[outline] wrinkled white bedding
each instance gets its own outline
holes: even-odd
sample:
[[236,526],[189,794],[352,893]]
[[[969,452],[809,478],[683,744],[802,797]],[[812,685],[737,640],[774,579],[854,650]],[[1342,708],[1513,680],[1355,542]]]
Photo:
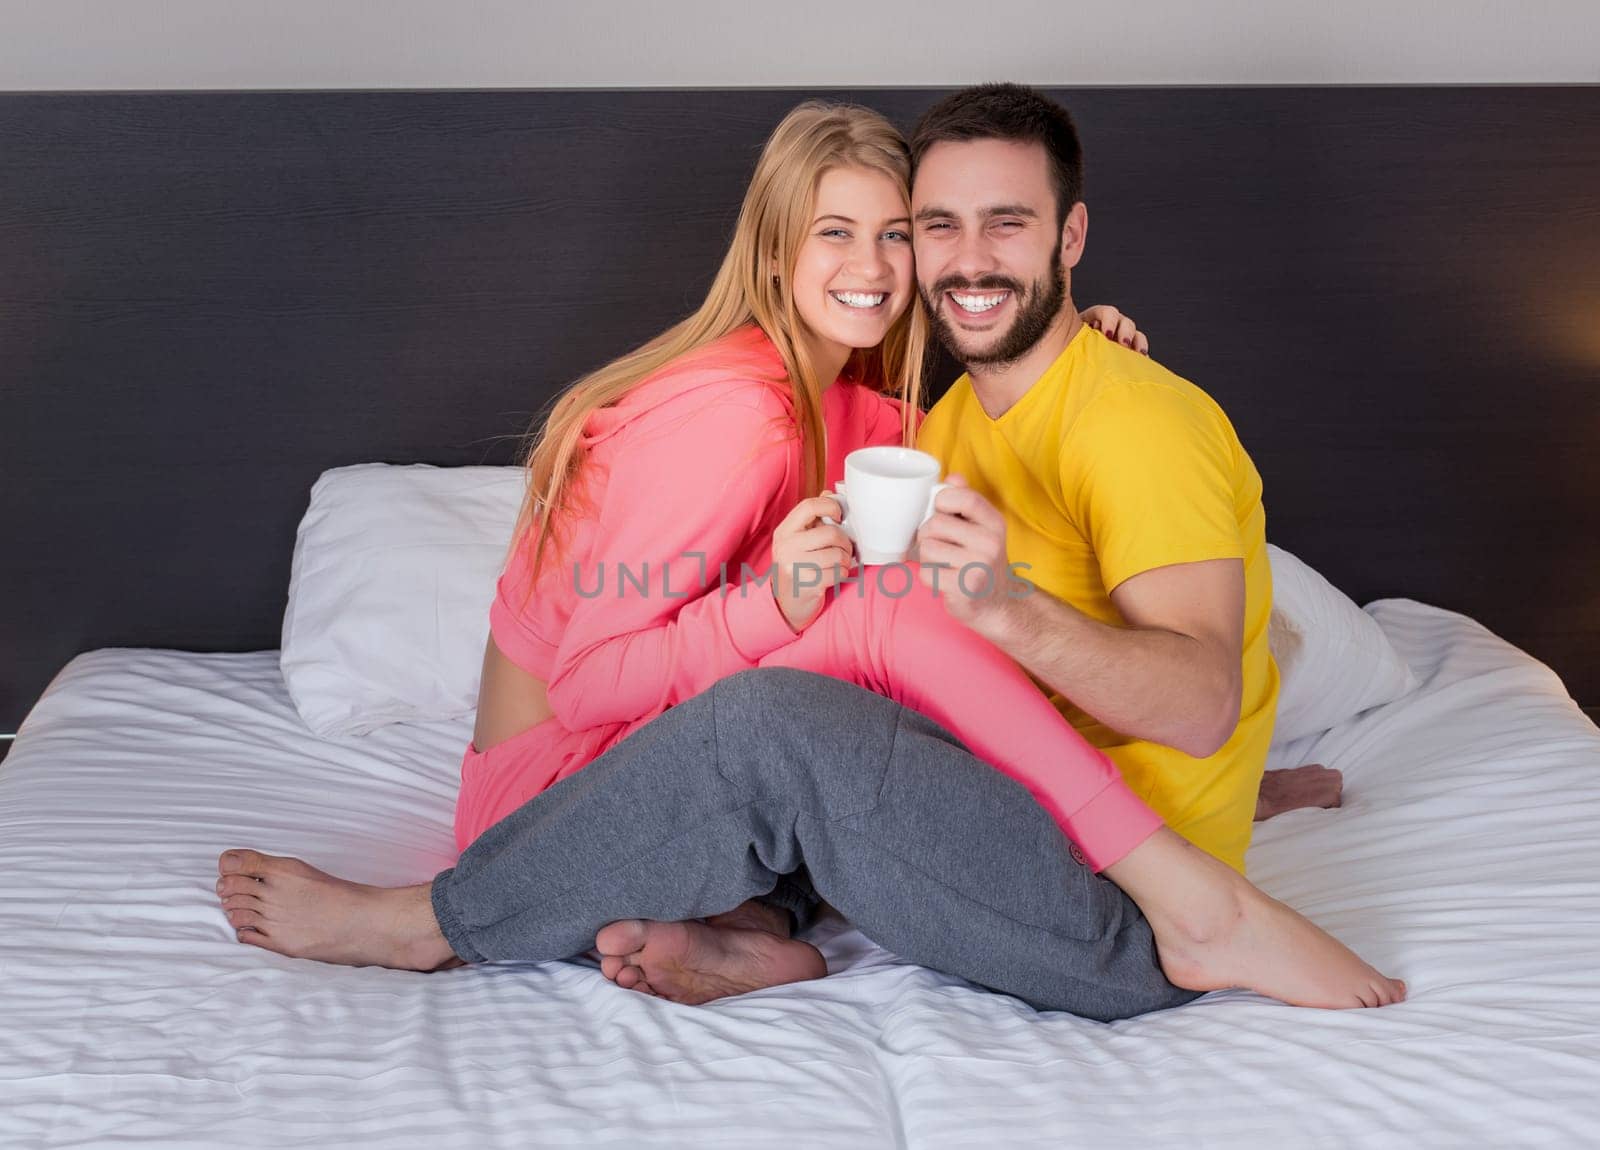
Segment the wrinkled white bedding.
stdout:
[[1240,991],[1215,994],[1183,1009],[1108,1026],[1047,1014],[898,961],[838,922],[818,928],[833,977],[693,1009],[617,990],[582,962],[466,969],[432,975],[320,966],[237,945],[213,898],[214,855],[233,844],[297,854],[349,878],[388,884],[422,881],[452,861],[450,813],[466,722],[395,726],[339,743],[309,735],[289,703],[273,651],[233,656],[108,649],[75,659],[32,712],[0,774],[0,1146],[721,1146],[725,1147],[1582,1146],[1600,1141],[1600,736],[1545,668],[1467,619],[1404,600],[1371,608],[1423,684],[1411,697],[1276,753],[1275,766],[1319,760],[1346,772],[1345,809],[1291,814],[1258,828],[1251,876],[1411,986],[1409,1003],[1375,1012],[1301,1012]]

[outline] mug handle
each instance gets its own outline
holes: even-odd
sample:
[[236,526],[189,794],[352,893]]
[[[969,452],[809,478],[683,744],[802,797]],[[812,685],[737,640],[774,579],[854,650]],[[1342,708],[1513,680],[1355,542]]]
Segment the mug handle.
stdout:
[[952,483],[940,482],[935,484],[930,492],[925,510],[921,523],[926,523],[935,513],[935,501],[939,493],[952,487]]
[[848,522],[848,502],[844,482],[840,481],[833,492],[828,493],[839,503],[841,511],[841,518],[838,522],[827,516],[822,516],[822,521],[829,525],[840,527],[844,534],[854,544],[855,540],[852,529]]

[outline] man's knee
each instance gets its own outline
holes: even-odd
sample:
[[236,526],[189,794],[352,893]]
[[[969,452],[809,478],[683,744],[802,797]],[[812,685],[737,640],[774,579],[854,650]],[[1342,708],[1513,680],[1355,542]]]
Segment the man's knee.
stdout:
[[891,700],[829,676],[786,668],[766,668],[742,672],[724,679],[714,688],[719,762],[740,784],[820,817],[839,817],[840,813],[863,809],[865,796],[874,796],[886,762],[903,709]]
[[890,700],[832,676],[792,668],[772,667],[741,671],[720,681],[714,687],[719,716],[733,712],[752,723],[763,723],[778,729],[798,724],[808,730],[843,710],[876,709],[886,714],[898,706]]

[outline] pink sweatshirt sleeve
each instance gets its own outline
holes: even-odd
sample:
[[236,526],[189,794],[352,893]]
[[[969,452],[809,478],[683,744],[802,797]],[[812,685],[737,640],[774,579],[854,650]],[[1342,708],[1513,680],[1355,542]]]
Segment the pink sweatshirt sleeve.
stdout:
[[[737,559],[768,520],[775,500],[787,490],[794,440],[785,438],[783,404],[765,386],[735,385],[731,388],[703,388],[668,399],[627,425],[609,451],[611,461],[592,551],[576,572],[570,560],[560,577],[577,579],[574,611],[558,645],[547,693],[555,715],[569,731],[643,718],[698,694],[723,677],[754,666],[761,657],[796,638],[778,608],[768,582],[738,585]],[[730,562],[727,587],[716,588],[723,562]]]

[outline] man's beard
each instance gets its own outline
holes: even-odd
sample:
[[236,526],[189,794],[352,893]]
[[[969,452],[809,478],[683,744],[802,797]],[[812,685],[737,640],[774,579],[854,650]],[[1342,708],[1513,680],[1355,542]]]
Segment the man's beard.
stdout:
[[[1050,258],[1048,279],[1036,280],[1025,292],[1017,281],[1002,276],[989,276],[974,280],[953,276],[942,279],[922,295],[935,333],[947,351],[966,366],[994,366],[1010,363],[1027,354],[1044,336],[1059,314],[1066,297],[1066,281],[1060,262],[1061,245],[1059,239]],[[989,349],[970,351],[960,346],[961,333],[956,331],[938,305],[948,292],[953,291],[1008,291],[1017,302],[1018,311],[1010,326]]]

